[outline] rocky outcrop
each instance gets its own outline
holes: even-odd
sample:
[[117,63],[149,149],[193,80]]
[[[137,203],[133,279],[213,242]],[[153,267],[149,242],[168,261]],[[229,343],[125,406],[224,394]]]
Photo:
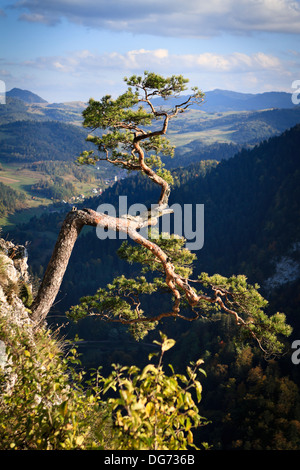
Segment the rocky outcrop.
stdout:
[[28,256],[27,249],[22,245],[16,245],[9,241],[4,241],[6,240],[0,238],[0,255],[7,257],[6,262],[14,267],[16,273],[12,268],[12,274],[15,275],[18,279],[21,277],[23,281],[28,282],[29,277],[28,272],[28,263],[27,265]]
[[300,265],[299,261],[300,247],[300,242],[295,242],[287,252],[285,256],[281,256],[280,258],[273,261],[274,269],[274,274],[266,280],[264,284],[264,288],[269,292],[275,289],[284,285],[295,281],[300,278]]
[[27,258],[27,251],[25,247],[15,245],[11,242],[0,239],[0,366],[5,364],[6,360],[5,348],[11,341],[16,332],[20,331],[24,332],[29,339],[33,337],[29,306],[32,301],[32,287],[29,281]]

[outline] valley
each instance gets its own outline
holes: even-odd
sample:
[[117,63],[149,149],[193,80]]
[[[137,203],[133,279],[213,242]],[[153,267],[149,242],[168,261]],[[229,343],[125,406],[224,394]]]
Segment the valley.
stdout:
[[[30,165],[16,162],[8,163],[1,163],[0,182],[8,186],[13,190],[24,196],[23,208],[19,209],[14,212],[9,212],[0,218],[0,226],[10,228],[19,223],[25,222],[29,221],[31,217],[36,216],[53,211],[59,211],[63,209],[66,204],[71,208],[71,204],[80,201],[91,198],[104,190],[114,181],[102,178],[95,169],[84,169],[81,173],[77,174],[69,170],[69,166],[59,162],[55,165],[49,164],[47,168],[43,165]],[[61,192],[58,191],[57,180],[61,185]],[[70,191],[66,191],[66,185],[69,187]]]
[[[82,112],[87,104],[82,102],[60,103],[49,103],[28,91],[14,89],[7,93],[7,104],[0,107],[0,162],[1,166],[0,181],[14,190],[23,193],[26,199],[25,208],[16,214],[11,212],[4,215],[0,220],[0,225],[12,227],[19,221],[27,220],[33,215],[39,215],[45,211],[49,211],[54,204],[74,203],[93,196],[104,190],[118,179],[126,177],[126,172],[117,172],[104,161],[96,167],[78,167],[75,162],[81,151],[93,148],[85,140],[88,133],[82,126]],[[190,110],[182,116],[178,116],[169,127],[167,136],[176,148],[174,159],[163,159],[166,168],[171,169],[187,166],[201,160],[214,160],[219,161],[232,157],[243,148],[252,148],[262,141],[280,133],[296,124],[300,121],[300,107],[291,105],[291,97],[286,93],[267,93],[262,96],[250,95],[219,90],[207,93],[206,101],[199,108]],[[157,106],[173,106],[174,102],[157,100]],[[270,107],[266,109],[259,109],[258,103]],[[48,162],[47,170],[40,162]],[[54,189],[60,187],[58,191]]]

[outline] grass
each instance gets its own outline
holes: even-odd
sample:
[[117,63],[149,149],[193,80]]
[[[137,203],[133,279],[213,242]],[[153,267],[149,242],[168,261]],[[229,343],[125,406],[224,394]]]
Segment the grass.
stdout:
[[0,227],[5,227],[6,229],[11,228],[19,224],[25,223],[29,222],[32,217],[35,216],[39,216],[43,214],[45,210],[46,205],[44,205],[44,206],[40,204],[39,206],[33,207],[29,207],[25,209],[16,212],[12,214],[9,214],[4,217],[0,218]]
[[200,110],[191,110],[182,116],[180,116],[173,121],[168,131],[168,137],[173,145],[177,147],[187,145],[194,140],[201,141],[204,145],[208,145],[216,143],[231,143],[235,142],[234,132],[234,124],[238,123],[242,118],[247,116],[250,113],[242,111],[238,112],[233,112],[207,113]]
[[216,143],[232,143],[231,134],[234,132],[231,130],[212,129],[208,129],[200,132],[189,132],[180,134],[169,132],[168,134],[171,144],[177,147],[187,145],[191,142],[197,140],[201,141],[204,145],[208,145]]
[[14,163],[9,164],[5,163],[0,163],[3,169],[0,173],[0,181],[8,185],[13,189],[23,192],[28,196],[28,187],[36,183],[45,176],[41,173],[23,168],[18,164]]

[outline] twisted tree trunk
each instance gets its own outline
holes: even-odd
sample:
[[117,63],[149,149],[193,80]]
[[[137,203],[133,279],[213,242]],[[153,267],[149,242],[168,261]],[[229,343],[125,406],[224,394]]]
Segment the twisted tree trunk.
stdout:
[[[36,297],[31,307],[32,315],[32,319],[37,326],[44,321],[57,296],[75,243],[82,229],[86,225],[96,227],[99,225],[103,228],[126,233],[136,242],[142,244],[152,251],[155,250],[156,245],[142,237],[136,230],[145,226],[156,225],[158,217],[169,211],[161,209],[158,212],[154,210],[154,217],[151,216],[151,212],[148,212],[145,217],[130,218],[124,217],[117,218],[89,209],[78,210],[74,209],[67,214],[67,215],[62,225],[52,254]],[[157,249],[161,251],[160,255],[167,257],[157,246]]]
[[116,219],[107,215],[98,213],[90,209],[85,209],[81,210],[73,210],[68,213],[63,223],[50,260],[47,267],[36,297],[31,308],[32,312],[32,319],[36,324],[40,324],[46,317],[58,293],[60,287],[75,243],[82,229],[86,225],[95,227],[99,224],[104,227],[114,230],[119,230],[127,232],[130,221],[125,219]]

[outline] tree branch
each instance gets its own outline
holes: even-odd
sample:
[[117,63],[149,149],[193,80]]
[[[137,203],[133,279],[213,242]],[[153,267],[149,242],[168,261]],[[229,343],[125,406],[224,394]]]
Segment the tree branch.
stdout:
[[[135,243],[141,245],[152,253],[161,264],[165,273],[165,279],[166,283],[174,297],[173,310],[167,314],[165,312],[162,316],[178,316],[180,311],[181,295],[182,290],[188,302],[191,307],[195,307],[201,299],[211,303],[218,303],[225,312],[233,314],[238,324],[245,323],[236,312],[226,307],[221,297],[225,294],[220,290],[213,289],[214,293],[211,297],[203,294],[199,295],[190,285],[188,280],[176,273],[174,266],[165,252],[156,244],[152,241],[143,237],[137,230],[144,227],[157,225],[158,217],[171,210],[158,207],[154,209],[152,218],[151,211],[136,217],[124,216],[117,218],[101,213],[95,211],[91,209],[73,210],[68,213],[63,223],[56,243],[37,295],[34,301],[31,309],[32,313],[32,320],[38,325],[44,321],[58,293],[75,243],[82,229],[86,225],[95,227],[98,225],[104,228],[119,232],[127,233]],[[159,314],[156,318],[163,318]],[[156,321],[154,318],[147,321]]]
[[[151,211],[145,216],[116,218],[90,209],[77,210],[75,209],[68,213],[62,225],[52,254],[36,297],[32,305],[32,319],[37,325],[44,321],[58,293],[75,243],[82,229],[86,225],[96,227],[98,225],[106,229],[121,232],[128,233],[131,238],[147,247],[147,240],[140,236],[136,230],[148,226],[157,225],[157,217],[161,216],[166,212],[163,210],[154,210],[155,217],[151,217]],[[152,243],[150,251],[155,251],[155,244]],[[159,257],[163,256],[162,249]]]

